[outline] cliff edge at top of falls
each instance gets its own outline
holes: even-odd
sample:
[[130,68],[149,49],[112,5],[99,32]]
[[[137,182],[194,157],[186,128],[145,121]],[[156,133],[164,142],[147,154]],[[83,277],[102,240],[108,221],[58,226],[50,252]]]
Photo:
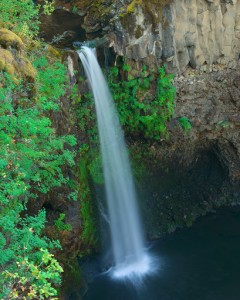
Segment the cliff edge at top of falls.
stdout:
[[56,7],[72,13],[80,18],[78,24],[82,34],[82,39],[91,39],[95,36],[109,35],[110,40],[116,54],[145,65],[152,66],[160,65],[164,63],[170,72],[180,73],[184,71],[187,66],[198,69],[205,65],[217,64],[226,65],[230,62],[239,59],[240,47],[240,0],[166,0],[162,1],[150,0],[135,0],[131,1],[127,0],[91,1],[90,0],[80,1],[76,0],[72,2],[66,1],[56,1]]

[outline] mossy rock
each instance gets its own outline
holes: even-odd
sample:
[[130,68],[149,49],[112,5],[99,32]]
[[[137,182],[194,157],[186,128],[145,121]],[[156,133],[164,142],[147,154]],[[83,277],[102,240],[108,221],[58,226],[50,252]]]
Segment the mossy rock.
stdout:
[[7,29],[3,28],[4,29],[0,29],[0,71],[4,71],[11,75],[14,75],[14,77],[21,77],[25,78],[28,82],[35,82],[36,72],[30,61],[23,56],[22,53],[16,52],[24,49],[24,45],[20,37],[19,37],[14,33]]
[[54,58],[62,58],[63,55],[62,52],[50,45],[47,45],[47,46],[46,50],[49,57]]
[[0,71],[4,71],[11,75],[23,77],[29,82],[34,82],[35,80],[36,75],[36,71],[29,60],[21,56],[14,57],[13,53],[9,50],[3,49],[0,48]]
[[22,58],[19,64],[20,68],[20,71],[25,78],[30,82],[34,82],[36,77],[36,71],[29,60],[25,58]]
[[7,48],[6,49],[10,47],[18,50],[22,50],[24,48],[24,44],[21,39],[21,38],[11,31],[7,29],[3,28],[1,29],[0,30],[0,44],[3,48]]
[[8,73],[9,74],[13,75],[15,72],[15,61],[13,56],[11,52],[5,49],[1,49],[0,47],[0,71],[4,71]]

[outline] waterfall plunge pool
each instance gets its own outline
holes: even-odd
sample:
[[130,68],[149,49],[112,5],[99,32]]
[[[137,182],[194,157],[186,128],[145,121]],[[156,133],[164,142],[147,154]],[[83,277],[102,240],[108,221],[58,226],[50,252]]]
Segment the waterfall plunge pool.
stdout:
[[103,162],[103,167],[110,224],[110,229],[114,261],[114,267],[107,272],[97,275],[89,287],[88,293],[84,296],[86,300],[95,300],[99,299],[110,300],[145,300],[149,299],[154,300],[162,299],[167,300],[235,300],[240,299],[240,295],[238,287],[240,261],[239,257],[240,243],[240,213],[224,211],[215,215],[211,215],[198,221],[191,229],[180,230],[152,244],[151,250],[146,249],[142,233],[141,222],[139,217],[134,185],[127,153],[122,132],[112,98],[96,58],[94,49],[83,47],[78,52],[88,78],[89,84],[94,96]]
[[[83,300],[96,300],[100,299],[107,300],[236,300],[240,299],[240,290],[239,286],[240,278],[240,207],[234,207],[220,209],[216,214],[212,213],[197,220],[191,228],[178,229],[175,233],[168,235],[157,241],[152,243],[150,251],[157,259],[158,263],[158,267],[157,271],[142,279],[140,283],[134,284],[127,280],[125,281],[115,280],[110,277],[108,273],[99,273],[89,285],[88,291]],[[69,300],[76,300],[73,296]]]

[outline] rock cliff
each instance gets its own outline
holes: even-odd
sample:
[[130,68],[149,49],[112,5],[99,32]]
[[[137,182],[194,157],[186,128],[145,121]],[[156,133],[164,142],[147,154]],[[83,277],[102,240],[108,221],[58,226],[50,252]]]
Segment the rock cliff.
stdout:
[[113,35],[113,47],[118,54],[137,61],[143,61],[146,65],[150,62],[154,64],[165,63],[172,72],[181,72],[185,70],[188,65],[194,68],[200,68],[204,65],[221,64],[226,64],[239,58],[240,46],[240,1],[216,0],[186,0],[180,1],[176,0],[174,1],[164,1],[169,3],[164,6],[156,1],[143,1],[142,4],[136,5],[133,13],[127,13],[116,21],[116,30]]
[[214,64],[226,65],[230,62],[238,60],[240,52],[240,0],[163,0],[159,1],[153,0],[126,0],[92,1],[88,0],[82,1],[76,0],[72,2],[60,0],[56,1],[57,9],[51,17],[46,17],[43,23],[44,35],[49,41],[54,36],[63,34],[63,38],[67,36],[68,46],[71,39],[82,41],[105,35],[109,37],[110,43],[117,55],[123,56],[127,59],[147,65],[160,65],[164,63],[170,72],[181,73],[189,66],[195,69]]

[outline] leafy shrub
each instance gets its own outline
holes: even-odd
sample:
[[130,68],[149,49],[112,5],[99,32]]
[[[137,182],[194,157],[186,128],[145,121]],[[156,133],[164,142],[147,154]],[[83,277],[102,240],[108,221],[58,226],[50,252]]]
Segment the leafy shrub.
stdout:
[[59,98],[63,95],[65,90],[66,74],[64,66],[57,62],[50,65],[45,57],[36,60],[34,64],[38,72],[34,99],[32,95],[30,85],[20,81],[16,82],[10,76],[3,72],[0,73],[0,176],[0,288],[0,299],[45,299],[57,295],[56,285],[60,283],[62,269],[51,253],[49,252],[55,248],[59,248],[59,244],[44,237],[45,217],[45,212],[41,211],[35,216],[22,218],[26,213],[26,206],[29,199],[36,201],[39,193],[46,194],[51,188],[63,185],[69,180],[63,176],[62,167],[66,165],[73,166],[74,162],[74,152],[69,149],[77,143],[73,136],[57,136],[48,116],[49,112],[59,109]]
[[181,126],[185,131],[189,131],[192,127],[192,126],[188,118],[184,117],[182,117],[178,119],[178,121]]
[[55,220],[54,224],[58,231],[63,231],[63,230],[67,231],[71,231],[72,229],[72,228],[71,224],[69,224],[65,223],[65,215],[64,213],[60,213],[59,218],[56,220]]
[[49,251],[55,248],[60,248],[60,245],[56,242],[51,242],[48,238],[41,236],[45,226],[46,216],[45,211],[40,211],[38,215],[34,217],[28,217],[21,220],[20,217],[18,224],[15,223],[17,219],[11,214],[1,216],[0,227],[5,233],[0,233],[0,268],[4,268],[0,276],[0,282],[1,286],[0,291],[0,295],[1,299],[44,299],[57,295],[57,291],[53,286],[61,283],[61,277],[60,275],[63,270],[55,258]]
[[[1,0],[0,11],[0,19],[6,28],[14,31],[14,32],[23,36],[31,37],[36,36],[39,30],[39,23],[40,25],[39,18],[41,7],[35,4],[33,0]],[[53,10],[53,5],[46,0],[44,0],[44,4],[42,8],[44,14],[50,14]]]
[[[120,80],[118,67],[113,67],[110,72],[109,81],[110,88],[112,92],[114,100],[116,101],[121,123],[127,132],[134,135],[142,135],[146,138],[158,140],[163,136],[167,134],[166,122],[170,120],[173,115],[175,106],[174,97],[175,99],[175,89],[172,83],[173,75],[167,74],[166,75],[164,67],[160,68],[158,71],[157,79],[155,79],[154,73],[147,71],[145,66],[138,78],[134,78],[130,75],[128,75],[126,80]],[[123,65],[123,71],[127,72],[131,70],[128,65]],[[156,93],[156,97],[152,96]]]

